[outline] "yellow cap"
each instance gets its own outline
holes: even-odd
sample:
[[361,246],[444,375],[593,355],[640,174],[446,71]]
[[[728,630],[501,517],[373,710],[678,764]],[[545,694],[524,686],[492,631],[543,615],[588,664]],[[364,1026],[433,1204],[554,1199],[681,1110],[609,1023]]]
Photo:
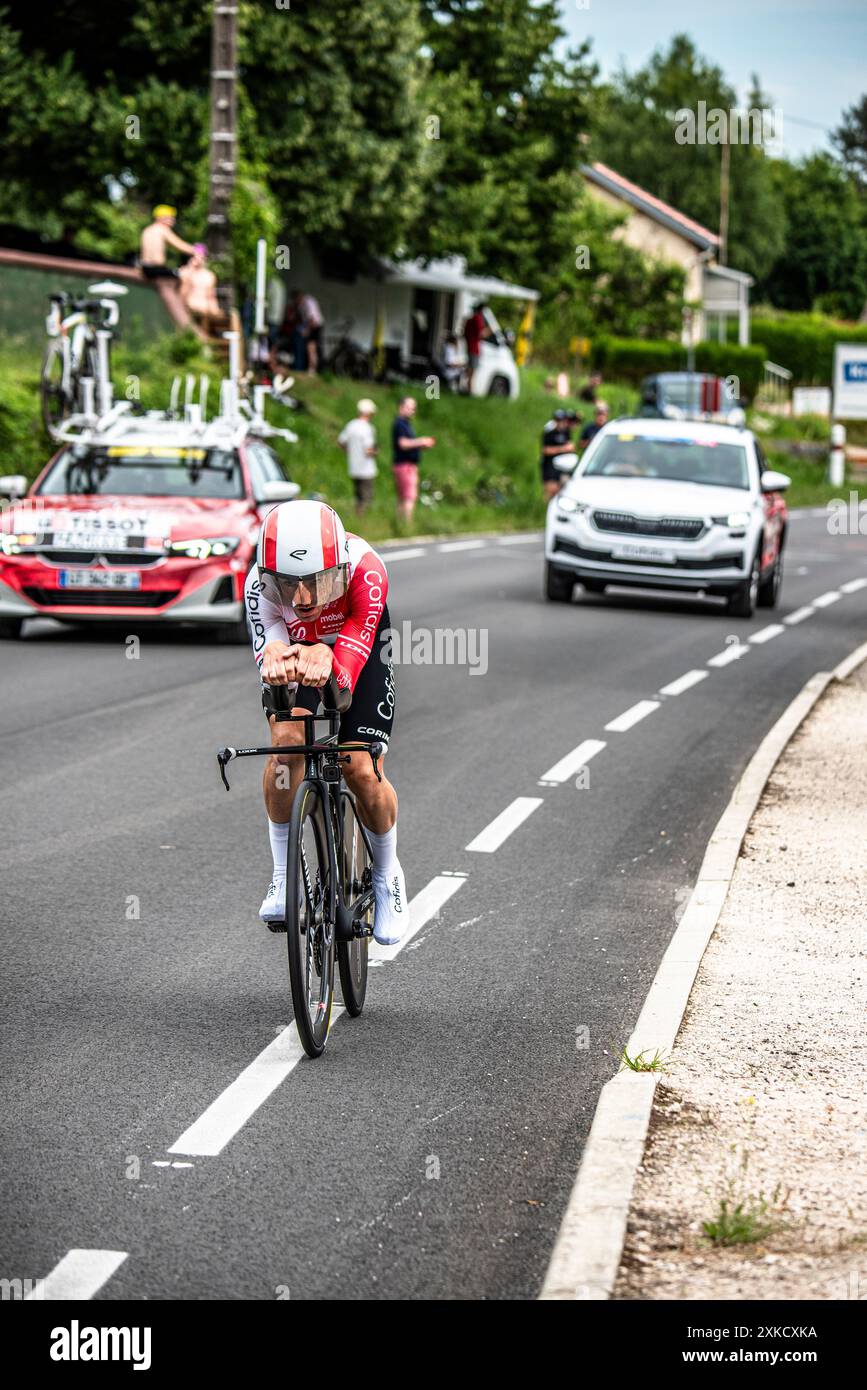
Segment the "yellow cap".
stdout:
[[171,205],[161,204],[153,208],[153,217],[156,219],[163,217],[177,217],[177,209]]

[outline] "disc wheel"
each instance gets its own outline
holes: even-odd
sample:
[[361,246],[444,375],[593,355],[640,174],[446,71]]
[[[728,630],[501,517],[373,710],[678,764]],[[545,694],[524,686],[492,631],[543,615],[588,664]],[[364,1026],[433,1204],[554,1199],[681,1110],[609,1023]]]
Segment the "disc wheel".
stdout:
[[296,795],[290,828],[286,882],[287,891],[286,916],[289,969],[295,1020],[303,1048],[312,1059],[320,1056],[327,1042],[333,1002],[335,942],[334,924],[329,918],[329,861],[324,829],[322,800],[316,784],[304,782]]
[[[364,925],[372,927],[373,909],[372,905],[362,914],[356,912],[355,905],[370,885],[370,857],[352,797],[344,790],[340,803],[340,813],[342,817],[342,896],[353,917],[358,916]],[[348,941],[337,941],[337,955],[342,995],[348,1013],[356,1017],[362,1012],[367,988],[369,936],[360,936]]]

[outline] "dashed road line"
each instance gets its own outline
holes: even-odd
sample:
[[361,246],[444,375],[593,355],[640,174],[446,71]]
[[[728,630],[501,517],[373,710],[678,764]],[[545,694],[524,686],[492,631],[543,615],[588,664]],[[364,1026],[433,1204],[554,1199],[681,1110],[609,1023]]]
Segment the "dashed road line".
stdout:
[[421,547],[417,547],[393,551],[384,551],[383,555],[386,565],[396,560],[402,560],[416,558],[425,554],[425,548]]
[[44,1279],[39,1281],[25,1296],[24,1301],[63,1301],[92,1299],[128,1257],[128,1252],[94,1249],[75,1248],[70,1250]]
[[815,608],[824,608],[838,601],[842,596],[839,591],[833,590],[825,593],[814,599],[812,603]]
[[708,677],[710,673],[707,669],[696,669],[688,672],[679,678],[662,687],[659,693],[666,696],[678,696]]
[[526,535],[502,536],[497,539],[496,544],[506,546],[532,543],[535,542],[541,542],[542,538],[541,534]]
[[745,644],[735,643],[733,642],[723,651],[708,660],[707,665],[716,669],[726,666],[746,655],[749,651],[749,647]]
[[487,543],[483,540],[476,539],[474,540],[464,540],[441,543],[436,548],[440,553],[474,550],[484,548]]
[[466,874],[444,873],[435,877],[411,900],[409,908],[410,926],[399,942],[392,946],[384,946],[372,941],[369,950],[370,964],[380,964],[393,960],[429,921],[433,919],[441,909],[466,881]]
[[496,851],[513,832],[543,803],[543,798],[535,797],[518,797],[466,846],[466,851],[489,853]]
[[808,605],[796,610],[783,619],[784,624],[792,626],[796,625],[814,615],[815,610],[812,606]]
[[615,732],[625,732],[660,707],[660,702],[651,700],[645,700],[637,703],[622,714],[604,726],[606,731]]
[[542,781],[549,784],[561,784],[576,774],[592,758],[607,746],[604,741],[589,739],[584,741],[550,768],[547,772],[543,774]]
[[781,624],[771,624],[751,635],[748,640],[752,643],[758,645],[762,645],[785,632],[785,627]]
[[845,594],[851,594],[859,591],[867,586],[867,577],[859,577],[840,585],[840,591]]

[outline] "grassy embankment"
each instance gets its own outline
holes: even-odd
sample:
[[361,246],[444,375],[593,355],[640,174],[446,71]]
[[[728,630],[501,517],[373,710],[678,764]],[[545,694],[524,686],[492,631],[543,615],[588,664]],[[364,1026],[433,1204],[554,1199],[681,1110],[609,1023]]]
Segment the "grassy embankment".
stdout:
[[[276,445],[290,475],[301,485],[302,495],[321,494],[350,517],[353,496],[343,454],[335,442],[342,425],[354,414],[357,397],[368,393],[378,404],[377,424],[381,453],[376,502],[364,519],[364,533],[374,540],[401,534],[438,534],[537,527],[544,521],[537,462],[541,427],[556,403],[544,387],[546,369],[532,366],[525,372],[519,401],[477,400],[445,394],[440,400],[427,400],[423,385],[410,386],[419,403],[417,430],[437,437],[437,447],[423,456],[421,500],[412,532],[398,532],[394,518],[394,493],[390,470],[389,431],[396,403],[404,388],[357,384],[341,379],[299,379],[295,390],[306,409],[295,415],[276,405],[268,408],[274,423],[290,425],[299,435],[299,443]],[[0,354],[0,473],[22,472],[32,478],[50,455],[51,446],[38,421],[38,356],[23,352]],[[166,406],[172,377],[178,372],[206,370],[216,381],[221,368],[203,359],[185,338],[167,338],[140,350],[118,347],[113,363],[116,392],[125,395],[129,378],[137,378],[143,405],[150,408]],[[836,493],[824,480],[825,462],[795,458],[774,450],[774,438],[826,439],[827,421],[774,421],[762,436],[771,464],[793,476],[790,505],[820,505]],[[636,406],[637,391],[611,383],[604,390],[613,414],[626,414]]]

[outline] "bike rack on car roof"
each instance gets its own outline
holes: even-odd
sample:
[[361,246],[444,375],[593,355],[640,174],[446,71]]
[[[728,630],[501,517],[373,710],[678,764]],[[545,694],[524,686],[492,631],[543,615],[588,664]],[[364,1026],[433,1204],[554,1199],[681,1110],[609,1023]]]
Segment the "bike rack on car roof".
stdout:
[[[196,376],[190,372],[186,376],[182,417],[179,413],[181,376],[173,378],[168,409],[132,415],[133,401],[113,401],[113,383],[107,379],[81,378],[84,409],[70,416],[52,432],[58,442],[103,446],[116,442],[122,436],[171,433],[175,440],[182,434],[186,442],[205,448],[237,448],[248,435],[264,438],[278,437],[296,443],[299,437],[291,430],[271,425],[265,418],[265,400],[275,390],[271,386],[255,385],[252,390],[252,402],[241,393],[239,333],[232,331],[224,334],[229,344],[229,374],[220,382],[219,411],[210,421],[206,414],[209,378],[203,374],[199,378],[199,400],[195,401]],[[97,412],[96,400],[110,403],[107,411]]]

